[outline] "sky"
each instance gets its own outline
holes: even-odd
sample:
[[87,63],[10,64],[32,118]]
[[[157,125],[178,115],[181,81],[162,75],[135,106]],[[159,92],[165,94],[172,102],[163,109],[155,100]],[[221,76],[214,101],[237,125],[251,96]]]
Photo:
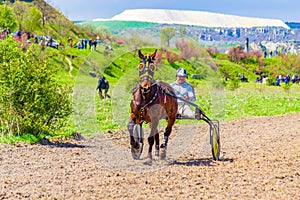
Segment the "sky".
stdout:
[[279,19],[285,22],[300,22],[300,0],[47,0],[45,1],[59,10],[71,20],[75,21],[80,20],[84,21],[99,18],[110,18],[122,12],[127,9],[161,9],[184,10],[203,11],[251,17]]

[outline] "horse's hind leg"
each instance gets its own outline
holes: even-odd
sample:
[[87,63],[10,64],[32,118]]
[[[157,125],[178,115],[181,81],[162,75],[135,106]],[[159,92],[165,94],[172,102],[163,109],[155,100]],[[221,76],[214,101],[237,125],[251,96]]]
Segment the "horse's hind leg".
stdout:
[[174,125],[175,119],[176,118],[170,118],[169,116],[168,120],[168,124],[165,130],[164,135],[164,140],[161,146],[159,147],[161,148],[160,157],[161,159],[165,159],[166,157],[166,153],[168,140],[170,135],[172,131],[172,126]]
[[151,137],[148,137],[149,150],[148,151],[148,158],[151,159],[152,159],[152,150],[154,143],[154,136],[149,136]]

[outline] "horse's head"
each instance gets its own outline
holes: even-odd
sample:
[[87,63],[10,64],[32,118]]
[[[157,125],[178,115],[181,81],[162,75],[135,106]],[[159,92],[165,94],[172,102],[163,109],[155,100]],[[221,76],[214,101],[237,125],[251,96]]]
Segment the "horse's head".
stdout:
[[141,59],[138,68],[139,72],[140,84],[144,91],[148,91],[149,90],[154,77],[154,71],[156,68],[154,62],[157,50],[156,50],[150,55],[145,55],[139,50],[138,49],[139,58]]

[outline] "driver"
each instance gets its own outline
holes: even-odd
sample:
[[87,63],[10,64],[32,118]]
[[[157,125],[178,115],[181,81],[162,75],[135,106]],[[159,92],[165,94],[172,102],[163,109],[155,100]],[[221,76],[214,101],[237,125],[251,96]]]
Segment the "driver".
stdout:
[[[184,68],[180,68],[177,70],[176,77],[176,81],[174,81],[171,85],[175,91],[176,96],[183,98],[188,101],[193,102],[197,101],[196,100],[196,98],[193,86],[187,82],[186,81],[187,76],[188,76],[186,71]],[[195,114],[191,109],[189,105],[185,102],[179,99],[178,100],[178,114],[183,117],[194,118],[195,118]]]

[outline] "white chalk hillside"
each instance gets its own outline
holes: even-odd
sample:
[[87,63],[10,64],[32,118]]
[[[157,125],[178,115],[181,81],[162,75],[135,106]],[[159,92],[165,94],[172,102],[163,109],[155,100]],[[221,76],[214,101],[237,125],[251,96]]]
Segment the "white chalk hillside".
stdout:
[[[244,17],[232,15],[222,14],[209,12],[197,11],[170,10],[159,9],[130,9],[126,10],[119,14],[114,16],[110,20],[132,21],[151,22],[169,24],[193,25],[197,26],[212,27],[222,27],[226,28],[241,27],[247,28],[256,27],[282,27],[288,29],[290,28],[282,21],[277,19],[256,18],[248,17]],[[92,21],[99,21],[102,19],[95,19]]]

